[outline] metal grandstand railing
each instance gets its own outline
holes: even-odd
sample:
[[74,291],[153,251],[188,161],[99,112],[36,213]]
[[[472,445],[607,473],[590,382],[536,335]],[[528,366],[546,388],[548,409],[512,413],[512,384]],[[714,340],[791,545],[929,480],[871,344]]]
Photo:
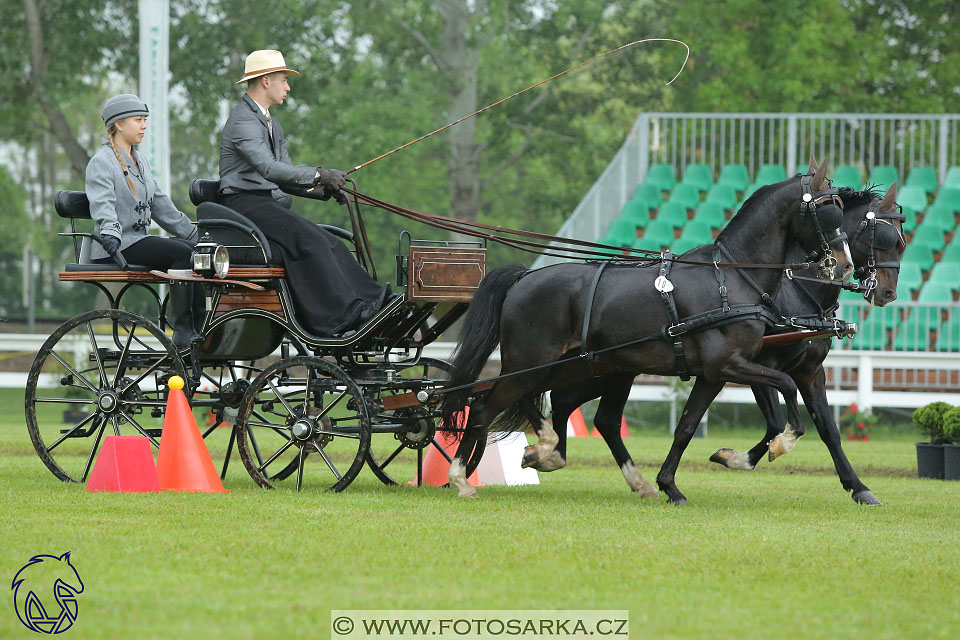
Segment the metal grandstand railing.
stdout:
[[[745,164],[751,181],[762,164],[781,164],[789,176],[805,166],[811,152],[819,159],[829,158],[832,166],[853,165],[866,177],[875,165],[896,166],[902,181],[914,166],[934,167],[941,183],[949,167],[960,164],[960,114],[936,115],[902,114],[851,114],[650,113],[639,116],[623,145],[559,231],[558,236],[591,240],[601,238],[638,186],[644,181],[651,163],[670,163],[680,177],[689,163],[708,164],[716,177],[724,163]],[[534,263],[535,267],[555,263],[557,259],[542,256]]]

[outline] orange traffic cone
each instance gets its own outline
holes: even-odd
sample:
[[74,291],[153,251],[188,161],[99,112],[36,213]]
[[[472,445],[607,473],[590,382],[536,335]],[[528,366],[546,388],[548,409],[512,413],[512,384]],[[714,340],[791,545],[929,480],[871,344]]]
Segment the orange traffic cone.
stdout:
[[620,434],[621,438],[628,438],[630,435],[627,423],[624,417],[622,415]]
[[184,381],[178,376],[172,376],[168,382],[169,390],[159,452],[157,462],[157,472],[160,490],[227,493],[215,468],[183,391]]
[[[448,473],[451,463],[439,452],[435,446],[431,445],[426,448],[426,453],[423,460],[423,477],[420,484],[431,486],[442,486],[449,483]],[[437,441],[451,458],[455,455],[459,444],[454,435],[444,431],[438,431],[435,436]],[[478,487],[485,486],[478,481],[476,469],[473,474],[468,477],[468,483]],[[470,407],[466,407],[462,415],[457,421],[458,425],[465,425]],[[408,485],[414,486],[418,484],[419,476],[415,476],[414,480],[410,481]]]
[[86,490],[93,492],[159,492],[158,479],[148,438],[137,436],[107,436],[86,485]]
[[578,408],[568,417],[568,423],[573,430],[574,434],[574,437],[588,437],[589,435],[580,407]]

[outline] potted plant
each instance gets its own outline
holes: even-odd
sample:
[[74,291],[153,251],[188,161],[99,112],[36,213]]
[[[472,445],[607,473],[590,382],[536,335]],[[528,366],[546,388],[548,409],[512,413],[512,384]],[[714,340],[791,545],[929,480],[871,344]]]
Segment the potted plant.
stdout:
[[944,445],[946,441],[944,431],[944,414],[954,408],[947,403],[939,401],[927,405],[916,410],[913,415],[913,420],[923,433],[927,434],[929,438],[929,443],[916,443],[918,466],[918,477],[923,478],[929,478],[944,479]]
[[866,414],[859,412],[857,403],[852,403],[848,411],[841,415],[837,425],[846,433],[848,440],[853,440],[866,442],[870,440],[873,425],[876,423],[876,417],[872,414]]
[[944,438],[949,443],[944,445],[944,479],[949,480],[960,480],[960,407],[955,407],[945,413],[943,417],[943,426]]

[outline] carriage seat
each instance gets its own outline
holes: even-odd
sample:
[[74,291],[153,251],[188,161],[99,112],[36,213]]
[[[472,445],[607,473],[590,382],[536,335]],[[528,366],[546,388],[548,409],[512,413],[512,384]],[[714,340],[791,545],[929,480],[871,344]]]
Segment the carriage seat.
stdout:
[[[193,204],[198,207],[198,220],[199,218],[199,207],[205,203],[219,203],[219,192],[220,180],[194,179],[191,183],[189,189],[189,196]],[[319,224],[319,226],[334,235],[353,243],[354,241],[354,235],[349,231],[333,225]],[[253,223],[241,216],[241,220],[247,225],[254,227]]]
[[[93,263],[90,257],[91,243],[99,241],[94,233],[83,233],[81,243],[77,258],[77,263],[65,265],[65,271],[69,272],[102,271],[150,271],[151,267],[143,265],[135,265],[127,264],[125,268],[113,263]],[[84,191],[58,191],[54,199],[55,210],[61,218],[70,219],[72,228],[76,219],[91,219],[89,207],[89,201]]]

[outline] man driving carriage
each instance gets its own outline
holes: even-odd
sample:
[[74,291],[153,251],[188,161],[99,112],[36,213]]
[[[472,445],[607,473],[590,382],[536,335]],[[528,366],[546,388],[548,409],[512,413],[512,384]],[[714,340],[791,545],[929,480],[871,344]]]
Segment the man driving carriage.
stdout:
[[269,240],[272,253],[281,257],[300,323],[317,335],[339,335],[363,323],[377,313],[390,298],[390,287],[378,284],[358,263],[345,245],[332,234],[290,210],[292,199],[288,194],[305,195],[308,188],[319,185],[323,190],[322,199],[334,198],[343,204],[347,200],[340,190],[346,179],[346,173],[333,169],[293,164],[282,128],[270,112],[271,108],[282,104],[290,90],[287,77],[299,76],[298,72],[288,68],[281,53],[275,50],[257,50],[246,58],[244,75],[236,84],[247,83],[247,92],[233,110],[223,129],[220,152],[220,202],[254,222]]

